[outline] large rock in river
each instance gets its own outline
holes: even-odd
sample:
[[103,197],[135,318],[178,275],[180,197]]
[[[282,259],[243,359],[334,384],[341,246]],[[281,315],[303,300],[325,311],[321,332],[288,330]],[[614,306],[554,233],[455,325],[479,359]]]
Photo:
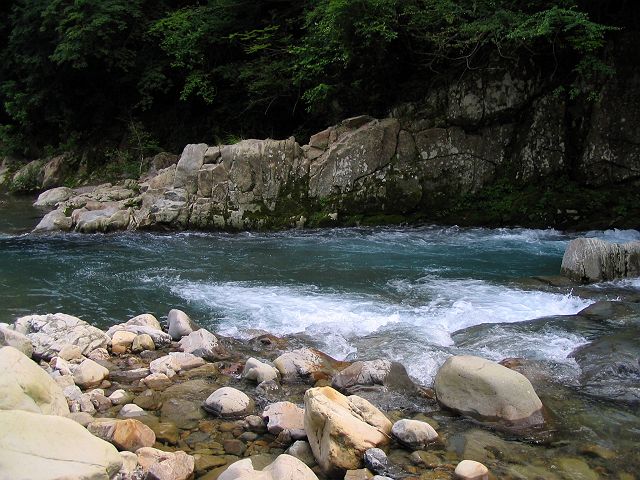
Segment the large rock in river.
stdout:
[[42,315],[31,315],[19,318],[15,323],[15,329],[29,338],[33,344],[34,350],[34,356],[49,360],[58,354],[61,348],[67,345],[78,345],[84,355],[97,348],[106,348],[110,343],[110,339],[105,333],[76,317],[61,313]]
[[0,397],[0,410],[21,410],[50,415],[65,415],[70,414],[67,401],[60,386],[40,367],[23,353],[12,347],[2,347],[0,351]]
[[524,427],[543,423],[542,404],[529,380],[521,374],[494,362],[476,356],[454,356],[449,358],[439,370],[436,376],[434,385],[438,401],[446,407],[477,419],[493,422],[499,422],[509,427]]
[[72,479],[77,480],[107,480],[115,478],[122,465],[122,459],[114,446],[92,435],[81,425],[70,419],[57,416],[44,415],[16,410],[17,411],[0,411],[0,479],[25,480],[31,479],[46,480]]
[[607,242],[596,238],[579,238],[571,241],[567,247],[564,254],[561,267],[562,274],[577,282],[586,283],[612,280],[618,278],[633,277],[640,276],[640,242],[632,242],[621,244]]
[[341,475],[346,471],[361,468],[364,454],[368,449],[387,444],[390,439],[392,424],[377,408],[364,399],[355,395],[347,397],[330,387],[320,387],[307,390],[304,397],[305,410],[304,425],[312,451],[321,468],[329,475]]

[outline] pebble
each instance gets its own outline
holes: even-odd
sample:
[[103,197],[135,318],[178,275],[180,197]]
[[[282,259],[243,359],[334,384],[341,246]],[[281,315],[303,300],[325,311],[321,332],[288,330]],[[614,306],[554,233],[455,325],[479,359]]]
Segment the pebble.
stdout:
[[488,480],[488,471],[487,467],[480,463],[472,460],[462,460],[456,467],[454,473],[456,479],[463,480]]

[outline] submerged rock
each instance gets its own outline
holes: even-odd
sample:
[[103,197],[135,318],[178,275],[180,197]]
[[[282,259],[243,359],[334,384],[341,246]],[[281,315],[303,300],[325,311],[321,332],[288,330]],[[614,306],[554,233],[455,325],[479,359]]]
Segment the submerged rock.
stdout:
[[469,356],[454,356],[449,358],[439,370],[436,376],[434,385],[438,401],[446,407],[477,419],[492,422],[499,422],[509,427],[526,427],[544,423],[542,412],[542,404],[529,380],[521,374],[496,363],[479,357]]
[[577,282],[586,283],[613,280],[617,278],[634,277],[640,276],[640,242],[631,242],[623,244],[611,243],[595,238],[578,238],[569,242],[564,254],[561,267],[562,274]]
[[369,449],[389,443],[392,424],[379,410],[367,401],[355,395],[347,397],[329,387],[320,387],[307,390],[304,397],[305,409],[304,425],[313,453],[321,468],[328,474],[344,474],[344,471],[362,467],[364,453]]
[[12,411],[0,411],[0,476],[4,479],[18,479],[31,478],[41,480],[58,480],[62,478],[81,480],[107,480],[115,477],[122,465],[122,460],[114,446],[92,435],[83,426],[68,418],[14,410]]

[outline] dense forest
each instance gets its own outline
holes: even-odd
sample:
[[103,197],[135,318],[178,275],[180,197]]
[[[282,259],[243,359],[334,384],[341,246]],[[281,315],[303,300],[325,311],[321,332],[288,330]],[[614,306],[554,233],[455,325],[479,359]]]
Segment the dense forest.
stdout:
[[634,1],[590,0],[342,0],[4,0],[0,5],[0,142],[3,155],[35,157],[91,146],[107,159],[133,151],[144,155],[165,149],[177,151],[190,141],[233,142],[235,138],[304,136],[342,118],[356,114],[385,115],[396,102],[414,100],[439,81],[498,61],[514,67],[525,60],[573,96],[589,97],[593,83],[616,73],[607,59],[607,38],[638,25],[640,18]]

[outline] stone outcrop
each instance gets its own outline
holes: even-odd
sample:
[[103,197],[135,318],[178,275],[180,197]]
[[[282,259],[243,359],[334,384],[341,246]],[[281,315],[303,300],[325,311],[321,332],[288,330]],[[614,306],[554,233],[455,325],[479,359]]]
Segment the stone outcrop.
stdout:
[[35,356],[48,360],[57,355],[61,348],[67,345],[77,345],[84,355],[97,348],[106,348],[110,343],[110,339],[105,333],[76,317],[61,313],[42,315],[31,315],[19,318],[15,323],[15,330],[27,336],[32,342]]
[[494,362],[476,356],[454,356],[449,358],[439,370],[434,383],[437,399],[443,406],[480,420],[499,423],[507,427],[527,427],[543,423],[542,404],[529,380],[521,374]]
[[0,477],[7,479],[35,478],[42,480],[69,478],[81,480],[107,480],[115,478],[122,465],[122,460],[114,446],[90,434],[84,427],[72,420],[64,417],[39,414],[17,411],[0,411]]
[[49,415],[69,415],[69,408],[66,399],[60,386],[39,366],[35,362],[13,347],[1,347],[0,352],[0,400],[0,410],[21,410]]
[[389,443],[392,424],[379,410],[367,401],[355,395],[346,397],[330,387],[320,387],[307,390],[304,399],[305,408],[304,425],[310,446],[319,465],[328,474],[344,474],[344,471],[361,468],[364,454],[368,449],[377,447]]
[[613,280],[619,278],[640,276],[640,242],[632,242],[621,244],[607,242],[596,238],[578,238],[569,242],[564,254],[561,267],[561,273],[576,282],[587,283]]

